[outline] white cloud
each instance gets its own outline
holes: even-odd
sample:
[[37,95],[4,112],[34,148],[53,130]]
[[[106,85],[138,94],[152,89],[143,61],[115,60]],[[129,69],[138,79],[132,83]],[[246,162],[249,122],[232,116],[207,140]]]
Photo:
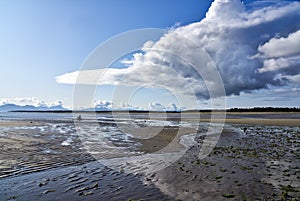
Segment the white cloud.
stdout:
[[[131,105],[127,103],[122,103],[119,105],[116,104],[110,101],[104,100],[96,100],[98,101],[94,101],[94,106],[95,110],[105,111],[116,110],[147,110],[147,108],[143,108]],[[84,108],[82,109],[86,109],[88,108]]]
[[[119,105],[107,100],[95,100],[91,106],[91,108],[86,107],[84,108],[74,108],[77,109],[93,109],[101,111],[122,110],[141,110],[162,111],[178,111],[184,108],[181,108],[174,103],[170,103],[168,106],[164,106],[163,104],[156,102],[149,103],[148,106],[142,107],[137,106],[129,104],[130,103],[122,103]],[[15,97],[17,98],[4,99],[0,99],[0,106],[2,105],[9,104],[13,104],[21,106],[25,106],[28,105],[38,107],[44,109],[48,109],[52,107],[57,107],[61,106],[62,108],[63,104],[62,101],[49,102],[47,103],[35,97]]]
[[100,101],[96,101],[95,104],[95,109],[98,110],[112,110],[113,108],[113,103],[109,101],[103,100],[98,100]]
[[262,73],[267,72],[273,71],[277,71],[281,69],[284,69],[290,67],[290,64],[288,60],[283,58],[279,58],[277,59],[271,58],[273,59],[268,59],[264,60],[263,67],[263,68],[258,69],[258,72]]
[[182,109],[178,107],[175,103],[171,103],[167,106],[164,105],[158,102],[151,102],[153,103],[149,103],[148,108],[144,108],[147,109],[151,111],[178,111]]
[[32,105],[30,106],[40,107],[50,108],[49,107],[61,106],[63,105],[62,101],[58,101],[46,103],[47,102],[37,99],[39,98],[33,97],[18,97],[14,98],[2,99],[0,101],[0,105],[9,104],[13,104],[21,106]]
[[116,109],[123,110],[145,110],[145,108],[143,108],[131,105],[127,103],[122,103],[120,107],[119,107]]
[[299,87],[300,83],[300,74],[296,74],[298,75],[286,75],[281,77],[284,78],[285,78],[289,80],[294,84],[298,85]]
[[163,104],[156,102],[151,102],[153,103],[149,103],[148,110],[153,111],[165,111],[166,109],[166,108]]
[[300,54],[300,30],[297,30],[299,31],[290,34],[286,37],[277,38],[273,38],[269,41],[258,48],[259,52],[265,57],[268,58],[287,57],[295,56]]
[[[77,83],[85,84],[141,86],[145,84],[154,86],[162,86],[182,94],[191,95],[196,94],[197,97],[210,98],[206,87],[218,91],[219,83],[215,82],[215,75],[209,66],[202,60],[206,57],[201,52],[202,47],[208,53],[216,65],[223,80],[227,95],[237,95],[243,92],[250,92],[254,90],[263,89],[269,86],[282,86],[296,81],[300,71],[296,68],[299,63],[300,9],[300,2],[275,3],[269,6],[248,11],[239,0],[216,0],[212,4],[203,21],[172,29],[157,42],[146,42],[143,48],[144,53],[136,53],[131,60],[124,61],[129,67],[125,69],[90,70],[81,72]],[[58,83],[75,84],[78,72],[63,74],[55,79]],[[201,75],[184,59],[201,66]],[[164,108],[159,104],[150,104],[150,108],[159,107]]]
[[209,10],[206,14],[206,16],[205,20],[209,20],[218,23],[221,21],[223,21],[227,23],[229,22],[236,23],[236,18],[238,18],[239,19],[244,11],[244,8],[242,4],[239,0],[215,0],[212,4]]
[[170,111],[177,111],[181,109],[179,108],[178,107],[175,103],[171,103],[167,106],[167,110]]
[[263,67],[258,70],[259,73],[271,72],[276,74],[275,77],[277,77],[283,81],[288,82],[292,87],[300,84],[299,78],[300,72],[300,29],[297,32],[291,33],[286,37],[276,37],[276,36],[258,48],[259,52],[258,57],[263,57],[264,61]]
[[119,105],[117,105],[110,101],[104,100],[96,100],[98,101],[94,101],[94,106],[95,110],[105,111],[116,110],[141,110],[160,111],[179,111],[180,109],[176,104],[172,103],[171,103],[167,106],[164,105],[158,102],[152,102],[148,104],[148,107],[140,107],[131,105],[127,103],[123,103]]

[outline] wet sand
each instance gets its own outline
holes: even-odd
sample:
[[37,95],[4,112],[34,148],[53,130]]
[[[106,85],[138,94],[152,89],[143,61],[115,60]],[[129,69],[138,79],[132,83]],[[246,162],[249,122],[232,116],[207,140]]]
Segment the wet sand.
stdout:
[[159,188],[152,184],[143,184],[142,175],[126,174],[115,171],[104,166],[97,162],[90,162],[83,165],[70,166],[61,168],[56,168],[49,170],[18,176],[19,177],[5,178],[0,180],[0,200],[17,200],[26,201],[37,200],[50,201],[71,200],[75,201],[80,200],[94,201],[103,200],[140,200],[174,200],[174,199],[162,193]]
[[0,127],[15,127],[28,126],[32,126],[39,125],[39,122],[33,121],[0,121]]
[[[257,125],[284,126],[288,126],[299,127],[300,125],[300,113],[298,112],[242,112],[225,112],[227,113],[219,112],[214,112],[213,114],[214,116],[210,115],[213,113],[199,113],[196,112],[192,113],[187,113],[184,115],[193,114],[198,114],[200,122],[226,123],[231,124],[246,124]],[[191,118],[185,118],[185,120],[190,121],[195,121],[195,119]],[[223,117],[225,118],[219,118],[219,116]]]
[[[58,124],[52,125],[46,122],[40,122],[31,126],[30,122],[25,121],[21,122],[5,122],[5,125],[9,127],[0,138],[0,200],[47,200],[51,201],[56,200],[127,200],[138,200],[142,199],[147,200],[175,200],[160,191],[160,189],[153,184],[147,184],[143,183],[143,175],[137,174],[130,174],[109,168],[95,161],[94,157],[83,149],[80,139],[78,138],[72,142],[72,146],[62,146],[62,143],[67,139],[67,135],[73,131],[67,131],[62,134],[58,134],[57,130],[71,125],[67,124],[63,121]],[[42,128],[46,127],[46,131],[39,135],[41,129],[37,129],[36,126]]]
[[[0,178],[8,177],[42,171],[56,167],[81,164],[95,160],[89,154],[85,153],[80,150],[82,146],[80,140],[75,137],[74,146],[62,146],[61,143],[67,139],[68,131],[62,134],[58,134],[58,130],[63,128],[66,124],[62,123],[57,125],[52,125],[45,122],[40,122],[30,123],[33,121],[19,121],[15,122],[5,122],[1,125],[6,124],[5,130],[1,130],[0,141]],[[45,131],[41,130],[45,129]]]
[[[133,174],[111,169],[95,161],[94,157],[82,149],[82,142],[75,137],[72,142],[73,146],[62,146],[61,144],[72,131],[67,131],[62,135],[57,135],[56,130],[48,131],[42,134],[36,133],[35,126],[49,126],[48,122],[33,122],[29,121],[9,122],[1,122],[0,126],[9,128],[20,127],[16,130],[12,129],[4,130],[5,134],[0,137],[0,194],[1,200],[62,200],[66,199],[75,200],[140,200],[231,200],[290,200],[300,198],[300,136],[299,119],[252,119],[246,118],[238,119],[226,119],[226,123],[234,123],[230,126],[225,126],[217,145],[208,157],[199,161],[197,154],[203,143],[203,136],[196,137],[197,145],[192,146],[180,159],[164,169],[154,173],[146,174]],[[133,149],[147,153],[157,152],[168,145],[167,152],[171,152],[183,147],[179,143],[181,136],[196,132],[191,128],[179,128],[175,126],[155,127],[137,128],[127,124],[126,131],[144,136],[156,129],[161,129],[155,137],[148,139],[132,138],[134,144],[140,144]],[[22,126],[33,126],[31,130],[22,130]],[[56,129],[62,129],[67,125],[62,122]]]
[[[225,123],[232,124],[243,124],[258,125],[262,125],[279,126],[290,126],[295,127],[300,126],[300,119],[272,119],[254,118],[232,119],[226,118],[225,120]],[[200,119],[201,122],[208,122],[219,123],[223,123],[224,121],[224,120],[220,119]]]
[[299,153],[300,147],[299,135],[300,129],[295,131],[289,128],[253,126],[244,125],[240,129],[247,128],[246,132],[241,131],[238,135],[230,130],[225,128],[218,143],[210,155],[203,160],[199,160],[196,154],[201,146],[201,138],[199,141],[199,146],[195,146],[189,149],[176,163],[157,173],[149,181],[157,184],[164,193],[181,200],[285,200],[296,200],[300,198],[300,157]]

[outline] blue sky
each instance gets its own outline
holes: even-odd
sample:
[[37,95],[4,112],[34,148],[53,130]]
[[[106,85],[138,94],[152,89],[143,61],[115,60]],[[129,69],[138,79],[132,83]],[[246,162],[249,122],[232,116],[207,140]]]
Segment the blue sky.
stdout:
[[[149,1],[131,0],[94,0],[85,1],[81,0],[73,1],[66,0],[62,1],[55,0],[51,1],[45,0],[41,1],[1,0],[0,5],[0,23],[1,27],[0,38],[0,70],[0,86],[1,90],[0,99],[13,102],[15,98],[34,97],[39,101],[49,103],[60,101],[67,107],[72,107],[73,84],[65,84],[56,82],[56,77],[79,70],[83,62],[93,49],[106,40],[118,34],[131,30],[147,28],[156,28],[167,29],[174,26],[185,26],[202,20],[213,1],[188,0],[188,2],[180,0],[153,0]],[[241,89],[241,95],[230,94],[227,99],[230,100],[229,107],[266,106],[299,106],[299,97],[289,98],[281,93],[277,99],[269,90],[251,89],[251,93],[247,94]],[[166,106],[170,102],[176,103],[176,99],[166,89],[143,89],[133,98],[131,104],[141,107],[145,107],[152,102],[159,102]],[[98,86],[95,100],[111,100],[113,86]],[[298,85],[281,86],[277,85],[274,89],[294,89],[296,94],[299,94]],[[193,107],[192,103],[183,104],[182,107]],[[202,108],[210,101],[203,100]],[[252,1],[246,1],[247,6]],[[288,37],[287,33],[281,37]],[[190,97],[184,97],[186,101]],[[290,76],[289,73],[283,76]],[[297,30],[288,30],[292,32]]]

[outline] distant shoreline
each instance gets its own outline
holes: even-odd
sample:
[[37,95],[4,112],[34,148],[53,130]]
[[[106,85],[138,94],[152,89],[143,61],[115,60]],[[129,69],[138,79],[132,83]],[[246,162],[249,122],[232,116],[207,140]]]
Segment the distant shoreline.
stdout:
[[300,113],[300,107],[294,107],[290,108],[286,107],[256,107],[252,108],[233,108],[222,110],[224,109],[213,109],[193,110],[171,111],[162,111],[140,110],[17,110],[7,111],[10,112],[21,112],[42,113],[129,113],[181,113],[198,113],[196,112],[205,113],[212,113],[212,112],[216,113],[220,112],[221,113],[227,112],[225,113],[241,113],[245,114],[248,113],[253,113],[257,114],[262,113],[269,113],[267,114],[274,113]]
[[[112,119],[116,115],[125,118],[129,115],[132,119],[147,119],[167,121],[182,121],[201,122],[223,124],[260,125],[279,126],[283,126],[300,127],[300,112],[219,112],[185,112],[169,113],[155,112],[155,114],[149,112],[141,111],[137,112],[133,111],[100,111],[95,114],[107,114],[112,116]],[[91,111],[30,111],[19,111],[22,113],[34,113],[63,114],[63,113],[72,115],[73,112],[74,119],[72,119],[73,122],[78,115],[82,116],[82,121],[89,120],[90,116],[89,114],[96,113]],[[29,122],[37,122],[38,120],[34,119],[30,119]],[[0,122],[0,126],[4,126],[8,123]],[[26,122],[26,120],[21,120],[21,122]]]

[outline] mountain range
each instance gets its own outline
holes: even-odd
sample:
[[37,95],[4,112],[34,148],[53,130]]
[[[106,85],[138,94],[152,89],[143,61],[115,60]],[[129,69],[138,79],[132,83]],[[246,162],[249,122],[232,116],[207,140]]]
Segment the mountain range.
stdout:
[[63,111],[68,110],[61,105],[49,106],[51,107],[43,106],[38,106],[28,105],[22,106],[14,104],[5,104],[0,106],[0,112],[18,111]]

